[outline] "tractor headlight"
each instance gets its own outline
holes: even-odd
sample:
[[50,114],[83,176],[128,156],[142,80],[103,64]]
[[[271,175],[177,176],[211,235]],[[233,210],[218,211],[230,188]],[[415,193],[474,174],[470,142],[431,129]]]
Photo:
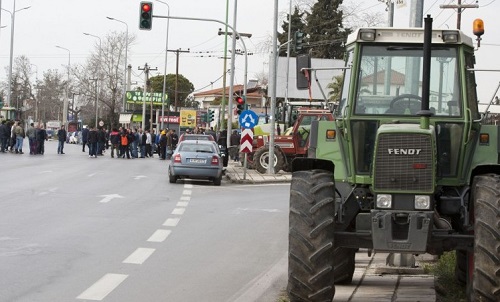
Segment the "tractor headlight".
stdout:
[[388,194],[378,194],[376,203],[378,208],[383,208],[388,209],[392,207],[392,195]]
[[424,195],[415,195],[414,203],[415,207],[415,209],[422,210],[426,210],[430,209],[430,204],[431,204],[430,200],[430,196]]

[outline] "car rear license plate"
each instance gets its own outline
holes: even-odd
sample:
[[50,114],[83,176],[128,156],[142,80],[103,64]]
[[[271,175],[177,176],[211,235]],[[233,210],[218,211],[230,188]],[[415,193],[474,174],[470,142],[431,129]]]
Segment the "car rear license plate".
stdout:
[[188,162],[193,163],[200,164],[204,164],[206,163],[206,159],[200,159],[192,158],[188,160],[190,161]]

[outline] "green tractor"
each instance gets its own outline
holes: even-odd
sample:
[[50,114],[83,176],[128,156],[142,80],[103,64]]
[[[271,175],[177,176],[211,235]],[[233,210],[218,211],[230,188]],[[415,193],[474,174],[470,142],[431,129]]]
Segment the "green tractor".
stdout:
[[[474,71],[474,48],[472,39],[458,30],[432,30],[432,19],[427,17],[424,28],[397,29],[393,28],[360,28],[349,36],[346,45],[346,65],[343,90],[334,121],[318,121],[311,125],[309,157],[295,159],[292,164],[293,175],[290,191],[288,292],[291,301],[331,301],[335,294],[335,285],[352,282],[355,265],[355,253],[359,248],[392,253],[441,255],[444,251],[456,251],[456,278],[466,286],[469,301],[500,301],[500,126],[486,124],[487,117],[479,112]],[[475,31],[479,41],[482,31]]]

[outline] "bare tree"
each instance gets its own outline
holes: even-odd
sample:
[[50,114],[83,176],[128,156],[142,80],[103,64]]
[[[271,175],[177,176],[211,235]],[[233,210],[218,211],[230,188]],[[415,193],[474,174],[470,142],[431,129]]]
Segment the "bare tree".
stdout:
[[[125,49],[126,33],[110,32],[102,41],[102,45],[96,44],[95,48],[90,57],[85,64],[75,67],[72,72],[78,83],[78,88],[80,95],[79,99],[82,112],[82,118],[86,121],[95,121],[96,92],[98,94],[100,117],[104,119],[108,125],[115,125],[118,118],[118,112],[122,105],[123,93],[123,85],[126,85],[123,67],[125,63]],[[129,50],[135,39],[133,36],[128,38],[129,44]],[[99,89],[96,89],[96,84],[98,84]]]

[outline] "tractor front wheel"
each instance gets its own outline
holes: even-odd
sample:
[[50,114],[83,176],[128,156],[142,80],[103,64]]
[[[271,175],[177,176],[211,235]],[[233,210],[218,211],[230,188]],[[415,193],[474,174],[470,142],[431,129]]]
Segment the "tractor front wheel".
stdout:
[[475,177],[472,190],[472,196],[474,224],[474,254],[467,257],[468,265],[467,269],[468,293],[470,301],[500,301],[500,197],[500,175],[489,174]]
[[333,172],[322,170],[293,172],[290,193],[289,234],[288,273],[288,291],[291,302],[303,301],[308,302],[331,301],[335,295],[334,260],[340,261],[342,259],[335,259],[334,234],[335,188],[333,177]]

